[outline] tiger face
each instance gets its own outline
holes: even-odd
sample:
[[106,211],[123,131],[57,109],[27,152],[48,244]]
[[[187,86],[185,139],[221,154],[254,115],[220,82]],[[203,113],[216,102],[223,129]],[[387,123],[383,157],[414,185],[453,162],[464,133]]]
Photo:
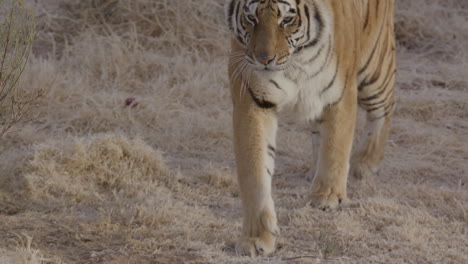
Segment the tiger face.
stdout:
[[273,71],[284,70],[289,62],[292,55],[300,50],[307,45],[312,45],[313,42],[317,42],[323,27],[323,22],[315,6],[309,7],[304,3],[299,0],[229,0],[226,6],[228,23],[231,30],[234,34],[240,45],[244,48],[245,54],[245,58],[252,69],[258,70]]

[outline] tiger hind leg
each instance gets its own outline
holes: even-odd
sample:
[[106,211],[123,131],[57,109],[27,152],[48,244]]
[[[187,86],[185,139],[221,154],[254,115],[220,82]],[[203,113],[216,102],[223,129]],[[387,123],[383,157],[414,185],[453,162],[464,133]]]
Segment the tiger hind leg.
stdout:
[[373,100],[364,100],[360,99],[359,103],[362,108],[367,111],[366,117],[367,119],[361,145],[358,150],[354,154],[351,162],[352,166],[351,175],[358,179],[368,178],[377,173],[380,164],[383,158],[385,145],[390,131],[392,117],[395,106],[395,102],[393,96],[393,81],[391,81],[391,86],[388,87],[389,92],[385,95],[373,98]]

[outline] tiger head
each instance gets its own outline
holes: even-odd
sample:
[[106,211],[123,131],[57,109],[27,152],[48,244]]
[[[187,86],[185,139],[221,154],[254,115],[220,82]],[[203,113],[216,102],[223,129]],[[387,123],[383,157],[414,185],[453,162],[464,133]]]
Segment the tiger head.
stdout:
[[276,71],[285,69],[292,55],[306,46],[317,42],[323,29],[323,21],[314,4],[310,8],[304,1],[296,0],[228,0],[226,4],[226,15],[229,27],[240,44],[244,49],[245,55],[245,60],[249,63],[251,68],[258,70],[263,70]]

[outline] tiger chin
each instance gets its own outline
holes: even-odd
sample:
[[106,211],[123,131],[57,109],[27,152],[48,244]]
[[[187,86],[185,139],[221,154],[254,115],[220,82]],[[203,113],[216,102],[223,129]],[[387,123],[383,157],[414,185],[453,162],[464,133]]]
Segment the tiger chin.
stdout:
[[[277,114],[289,104],[300,119],[317,124],[320,129],[320,145],[316,162],[310,197],[312,205],[324,210],[337,208],[348,201],[346,186],[349,173],[357,178],[366,178],[376,172],[383,157],[385,142],[389,133],[391,120],[395,105],[393,96],[396,66],[393,22],[394,0],[381,1],[376,0],[227,0],[225,6],[227,22],[232,35],[231,46],[228,68],[233,109],[234,147],[243,212],[243,230],[236,248],[237,253],[252,255],[268,255],[275,250],[275,242],[279,232],[271,189],[276,151]],[[367,119],[363,143],[351,157],[351,152],[356,121],[356,113],[358,106],[366,111]]]

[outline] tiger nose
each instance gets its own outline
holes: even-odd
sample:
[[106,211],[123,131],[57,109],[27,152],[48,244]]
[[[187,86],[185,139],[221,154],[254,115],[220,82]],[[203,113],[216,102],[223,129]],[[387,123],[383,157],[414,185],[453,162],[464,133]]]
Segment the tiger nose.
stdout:
[[272,61],[273,61],[275,57],[274,55],[270,55],[266,53],[259,53],[255,55],[256,59],[261,63],[265,65],[267,65]]

